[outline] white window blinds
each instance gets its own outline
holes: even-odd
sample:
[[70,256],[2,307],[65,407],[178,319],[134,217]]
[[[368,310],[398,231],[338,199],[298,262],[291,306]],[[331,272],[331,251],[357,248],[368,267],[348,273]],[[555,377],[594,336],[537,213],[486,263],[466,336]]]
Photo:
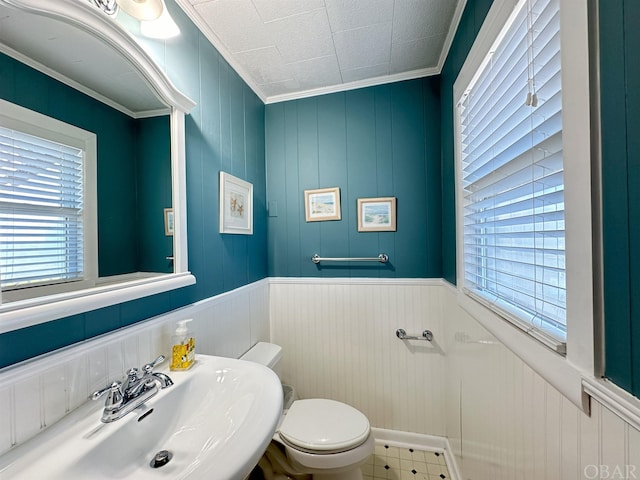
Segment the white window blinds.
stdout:
[[83,278],[83,150],[51,141],[7,128],[0,127],[0,286],[3,290],[79,280]]
[[522,0],[457,105],[461,161],[459,165],[463,200],[464,287],[475,298],[498,309],[503,316],[560,350],[566,338],[566,303],[563,177],[559,0]]

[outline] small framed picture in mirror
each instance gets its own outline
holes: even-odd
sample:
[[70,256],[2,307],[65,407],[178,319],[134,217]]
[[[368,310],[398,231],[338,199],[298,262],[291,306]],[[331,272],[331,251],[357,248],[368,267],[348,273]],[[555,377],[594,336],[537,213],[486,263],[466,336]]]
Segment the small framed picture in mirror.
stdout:
[[164,220],[165,236],[174,236],[174,215],[173,208],[164,208]]

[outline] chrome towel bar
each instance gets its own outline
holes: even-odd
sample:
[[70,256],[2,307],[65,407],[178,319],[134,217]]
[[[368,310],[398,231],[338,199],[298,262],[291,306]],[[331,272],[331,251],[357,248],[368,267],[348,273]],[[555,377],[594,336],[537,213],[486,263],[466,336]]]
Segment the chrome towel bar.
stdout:
[[322,261],[327,262],[327,261],[332,262],[373,262],[388,263],[389,259],[388,255],[382,253],[375,257],[347,257],[325,258],[321,257],[317,254],[315,254],[311,257],[311,261],[316,264],[318,264]]
[[424,330],[421,336],[413,336],[407,335],[405,330],[401,328],[396,330],[396,335],[399,339],[404,340],[423,340],[431,342],[433,339],[433,333],[429,330]]

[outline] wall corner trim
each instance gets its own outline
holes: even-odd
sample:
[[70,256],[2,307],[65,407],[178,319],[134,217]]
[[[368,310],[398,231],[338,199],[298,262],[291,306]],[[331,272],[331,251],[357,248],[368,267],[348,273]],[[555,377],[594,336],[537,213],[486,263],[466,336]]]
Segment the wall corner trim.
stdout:
[[636,429],[640,431],[640,400],[622,389],[607,379],[600,379],[592,377],[583,377],[582,382],[583,388],[586,394],[590,396]]

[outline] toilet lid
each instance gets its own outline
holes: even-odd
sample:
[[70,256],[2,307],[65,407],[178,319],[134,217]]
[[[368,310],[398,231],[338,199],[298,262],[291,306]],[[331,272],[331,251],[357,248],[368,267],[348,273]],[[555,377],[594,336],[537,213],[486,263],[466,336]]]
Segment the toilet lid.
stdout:
[[370,425],[366,416],[356,409],[343,403],[326,399],[304,399],[293,402],[282,423],[279,432],[284,441],[306,450],[327,452],[344,451],[360,445],[367,439],[370,431]]

